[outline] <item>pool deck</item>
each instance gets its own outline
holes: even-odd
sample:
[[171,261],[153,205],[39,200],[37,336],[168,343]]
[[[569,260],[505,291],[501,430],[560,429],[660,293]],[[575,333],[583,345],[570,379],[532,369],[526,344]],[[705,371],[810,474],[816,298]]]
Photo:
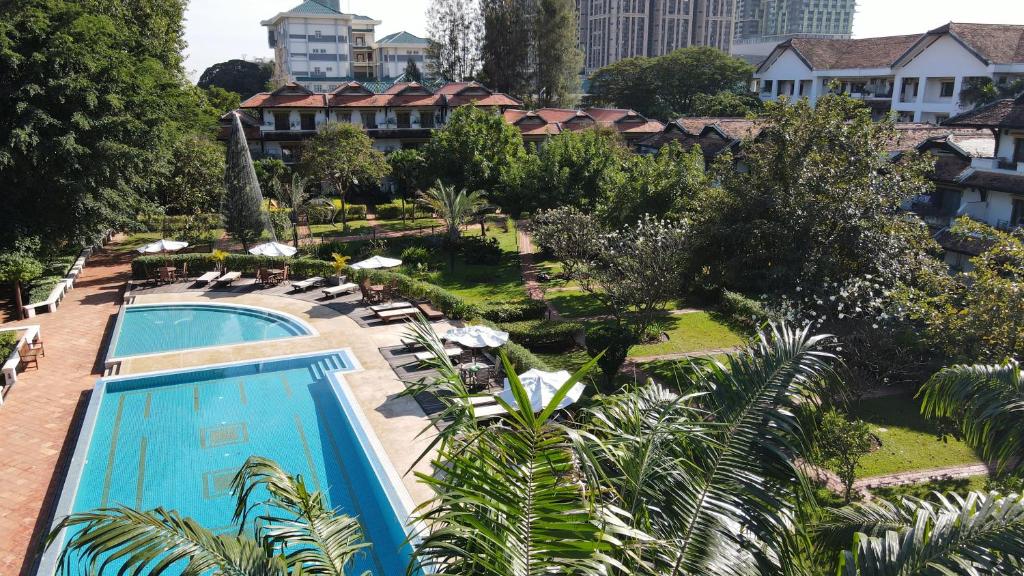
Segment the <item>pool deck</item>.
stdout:
[[[54,502],[60,491],[89,396],[103,369],[103,360],[129,274],[130,254],[118,254],[105,250],[90,261],[83,275],[55,314],[43,314],[27,321],[4,323],[4,327],[35,323],[42,327],[47,356],[41,359],[38,367],[19,374],[19,383],[6,394],[0,418],[0,524],[0,575],[33,574],[41,540],[49,528]],[[185,283],[136,292],[136,303],[177,302],[218,302],[259,306],[292,314],[316,328],[320,336],[241,345],[123,360],[120,375],[349,347],[363,368],[344,376],[416,505],[428,498],[431,492],[406,471],[429,443],[429,437],[421,435],[429,420],[413,398],[396,396],[405,388],[378,349],[398,344],[405,327],[401,323],[364,327],[350,314],[356,307],[351,298],[317,303],[317,293],[289,295],[285,287],[260,291],[244,285],[230,291],[188,290]],[[415,469],[430,474],[429,458]],[[449,326],[437,322],[434,327],[441,333]]]

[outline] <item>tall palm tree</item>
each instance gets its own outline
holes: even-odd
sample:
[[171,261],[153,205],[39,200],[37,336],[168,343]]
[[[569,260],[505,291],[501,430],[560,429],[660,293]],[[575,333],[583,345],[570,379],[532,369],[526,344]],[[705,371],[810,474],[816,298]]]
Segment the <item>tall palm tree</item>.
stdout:
[[922,399],[921,411],[926,417],[951,419],[957,424],[967,444],[974,448],[984,460],[995,463],[999,473],[1024,469],[1024,375],[1018,362],[1011,360],[1004,364],[994,365],[957,365],[940,370],[923,386],[919,394]]
[[[348,573],[353,559],[370,544],[362,542],[362,531],[357,519],[338,514],[328,506],[321,492],[309,491],[301,477],[288,475],[269,459],[250,456],[232,481],[232,491],[237,497],[234,521],[240,527],[237,534],[214,534],[192,519],[162,508],[141,512],[124,506],[73,514],[62,520],[48,537],[47,546],[58,540],[64,530],[69,529],[72,534],[60,556],[60,569],[65,573],[75,565],[89,564],[90,573],[103,573],[106,568],[114,569],[118,563],[123,564],[118,573],[144,573],[150,576],[211,573],[239,576],[288,576],[302,574],[342,576]],[[253,520],[250,535],[243,533],[250,515],[257,508],[268,511]],[[270,497],[262,502],[252,500],[264,488]]]

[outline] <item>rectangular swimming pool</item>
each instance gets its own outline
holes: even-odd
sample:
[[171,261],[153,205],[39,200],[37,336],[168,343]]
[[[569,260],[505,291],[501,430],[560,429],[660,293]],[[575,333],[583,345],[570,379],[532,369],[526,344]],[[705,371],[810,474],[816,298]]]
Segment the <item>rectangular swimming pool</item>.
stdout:
[[[58,518],[71,510],[78,512],[118,504],[146,510],[160,505],[192,517],[216,532],[230,531],[235,497],[228,492],[232,477],[251,454],[275,459],[288,473],[301,474],[310,488],[321,491],[336,510],[359,518],[371,549],[356,562],[354,574],[368,570],[377,576],[405,574],[411,551],[405,541],[408,499],[401,503],[404,486],[394,486],[395,474],[366,442],[373,432],[365,430],[359,410],[334,374],[359,368],[347,349],[324,353],[187,370],[101,379],[95,390],[59,507]],[[40,573],[48,573],[45,559]]]

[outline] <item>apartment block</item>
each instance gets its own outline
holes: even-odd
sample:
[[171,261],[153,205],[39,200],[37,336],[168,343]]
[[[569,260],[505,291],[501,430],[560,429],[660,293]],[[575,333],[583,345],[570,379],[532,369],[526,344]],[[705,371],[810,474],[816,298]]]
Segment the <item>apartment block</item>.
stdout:
[[735,35],[732,51],[735,55],[764,58],[778,43],[793,38],[847,39],[851,37],[856,0],[738,0]]
[[736,0],[577,0],[581,44],[584,54],[584,65],[588,74],[622,59],[639,56],[650,57],[659,56],[687,46],[710,46],[729,51],[732,45],[736,13]]

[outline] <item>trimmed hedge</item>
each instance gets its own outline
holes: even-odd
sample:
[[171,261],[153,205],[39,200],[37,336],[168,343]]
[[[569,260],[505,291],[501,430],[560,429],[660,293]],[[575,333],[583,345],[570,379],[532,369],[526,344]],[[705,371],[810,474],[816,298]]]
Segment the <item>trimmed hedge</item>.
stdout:
[[[384,204],[378,204],[375,209],[375,214],[379,219],[394,220],[401,219],[403,210],[401,202],[392,202]],[[413,217],[415,213],[415,204],[406,201],[405,208],[405,213],[406,217]]]
[[365,278],[369,279],[372,284],[394,284],[402,297],[412,300],[426,300],[450,318],[457,320],[473,318],[479,316],[479,310],[458,296],[438,286],[412,278],[405,274],[381,270],[357,270],[352,272],[353,281],[358,282]]
[[481,308],[481,317],[494,322],[515,322],[527,320],[537,320],[544,319],[547,315],[548,310],[547,305],[543,300],[526,299],[519,301],[497,301],[489,303]]
[[[499,349],[505,352],[510,362],[518,373],[521,373],[534,368],[545,371],[551,371],[550,366],[531,352],[527,348],[513,340],[510,335],[509,341]],[[487,326],[496,329],[501,330],[500,326],[485,319],[477,318],[471,323]]]
[[717,308],[719,313],[723,316],[726,323],[748,332],[754,332],[764,323],[774,320],[773,316],[761,302],[735,292],[724,290]]
[[4,332],[0,332],[0,364],[6,361],[9,356],[14,350],[16,348],[18,339],[16,331],[6,331]]
[[[225,258],[224,265],[226,269],[243,273],[254,274],[261,268],[278,268],[287,265],[289,269],[289,277],[306,278],[316,276],[329,277],[335,274],[331,264],[325,261],[309,258],[295,258],[273,257],[230,253]],[[188,273],[191,277],[216,269],[216,262],[210,253],[190,253],[186,254],[156,255],[136,257],[132,262],[132,278],[139,280],[147,278],[156,267],[167,265],[179,267],[187,263]]]
[[500,329],[509,333],[511,339],[531,349],[538,349],[548,351],[563,351],[575,346],[575,335],[585,329],[582,323],[553,320],[525,320],[525,321],[498,323]]
[[63,276],[43,276],[33,280],[28,290],[27,302],[31,304],[42,302],[46,300],[55,286],[61,282],[64,278]]

